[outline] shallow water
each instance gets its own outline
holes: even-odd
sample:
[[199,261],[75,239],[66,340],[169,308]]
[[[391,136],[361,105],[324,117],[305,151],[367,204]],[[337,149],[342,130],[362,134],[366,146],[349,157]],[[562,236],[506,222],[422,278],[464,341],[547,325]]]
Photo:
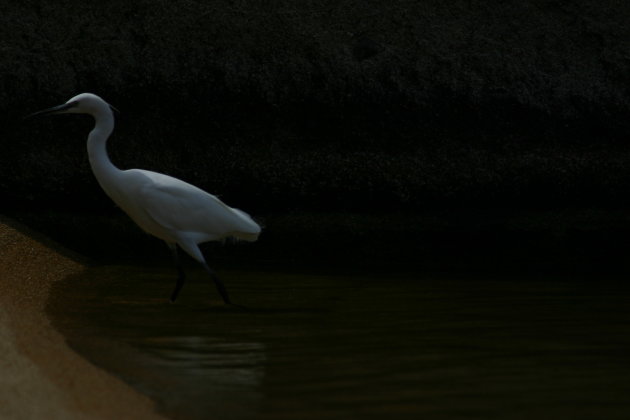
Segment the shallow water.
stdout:
[[628,418],[630,402],[630,286],[620,281],[498,277],[493,279],[419,275],[358,276],[333,276],[270,272],[220,271],[233,300],[249,308],[245,310],[224,306],[204,272],[194,270],[176,305],[166,302],[175,279],[168,268],[109,266],[93,268],[56,286],[49,306],[57,327],[66,335],[71,346],[91,361],[117,375],[156,401],[163,412],[174,419],[264,419],[477,418],[481,419],[572,418]]

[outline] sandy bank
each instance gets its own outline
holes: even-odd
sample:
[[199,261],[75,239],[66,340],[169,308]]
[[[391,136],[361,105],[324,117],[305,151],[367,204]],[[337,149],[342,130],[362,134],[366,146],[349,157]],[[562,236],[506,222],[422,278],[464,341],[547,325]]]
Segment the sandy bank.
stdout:
[[45,239],[40,237],[17,224],[0,216],[0,419],[158,419],[152,401],[138,393],[123,382],[91,364],[72,351],[66,344],[63,337],[53,328],[45,313],[45,304],[52,283],[81,270],[83,266],[78,260]]

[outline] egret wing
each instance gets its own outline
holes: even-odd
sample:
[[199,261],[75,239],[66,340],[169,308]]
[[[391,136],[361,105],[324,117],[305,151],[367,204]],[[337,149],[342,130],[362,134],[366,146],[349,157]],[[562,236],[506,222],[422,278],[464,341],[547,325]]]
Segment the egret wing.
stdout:
[[205,234],[212,238],[216,239],[227,236],[236,236],[240,233],[251,234],[258,234],[260,230],[259,226],[246,213],[228,206],[216,197],[190,184],[162,174],[150,173],[151,182],[143,187],[140,191],[145,211],[150,218],[163,227],[173,231]]

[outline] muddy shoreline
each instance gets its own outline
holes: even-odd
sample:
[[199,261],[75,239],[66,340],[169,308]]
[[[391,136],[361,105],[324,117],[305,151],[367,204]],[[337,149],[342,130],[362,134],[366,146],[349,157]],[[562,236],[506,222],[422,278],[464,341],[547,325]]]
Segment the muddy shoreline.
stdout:
[[0,351],[3,356],[0,362],[0,417],[8,419],[15,418],[102,419],[119,418],[150,419],[162,418],[156,412],[150,399],[140,394],[118,379],[88,362],[69,348],[63,336],[54,329],[45,311],[46,303],[52,284],[69,275],[81,272],[86,267],[81,258],[65,250],[14,221],[0,217]]

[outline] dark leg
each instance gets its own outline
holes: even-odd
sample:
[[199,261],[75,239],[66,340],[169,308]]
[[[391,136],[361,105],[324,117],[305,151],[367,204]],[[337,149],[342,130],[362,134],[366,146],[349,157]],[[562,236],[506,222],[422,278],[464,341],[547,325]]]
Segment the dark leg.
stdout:
[[178,276],[175,288],[172,293],[170,299],[171,302],[175,302],[176,299],[180,291],[184,284],[185,280],[185,272],[184,274],[182,263],[178,253],[177,247],[176,245],[170,249],[172,250],[174,260],[178,274]]
[[215,285],[223,300],[226,304],[232,304],[230,300],[226,290],[222,282],[218,277],[214,271],[204,262],[205,263],[202,263],[203,266],[210,275]]

